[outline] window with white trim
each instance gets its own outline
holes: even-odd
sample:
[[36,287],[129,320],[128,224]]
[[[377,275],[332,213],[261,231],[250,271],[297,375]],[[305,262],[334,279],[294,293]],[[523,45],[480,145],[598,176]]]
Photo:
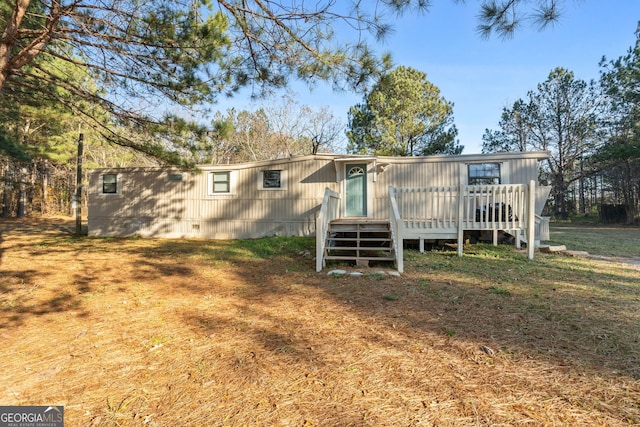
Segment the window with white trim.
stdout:
[[477,164],[468,164],[468,185],[496,185],[501,183],[500,167],[500,163],[477,163]]
[[278,191],[287,190],[287,181],[288,177],[287,170],[280,170],[273,169],[267,170],[260,171],[257,177],[256,182],[256,186],[257,190],[262,191],[262,190],[269,191]]
[[262,172],[262,189],[279,189],[283,187],[282,178],[282,170],[267,170]]
[[102,174],[102,194],[118,194],[118,174],[114,173]]
[[218,172],[210,172],[210,193],[215,194],[227,194],[231,192],[231,186],[230,175],[231,175],[229,171],[222,171]]

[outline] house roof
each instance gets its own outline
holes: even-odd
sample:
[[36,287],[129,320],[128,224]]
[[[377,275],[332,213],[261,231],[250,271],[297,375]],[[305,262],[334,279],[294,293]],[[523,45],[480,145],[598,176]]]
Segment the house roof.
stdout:
[[535,159],[539,161],[548,159],[550,154],[546,151],[533,151],[529,152],[509,152],[474,154],[446,155],[418,156],[399,157],[395,156],[371,156],[328,153],[320,153],[313,155],[292,156],[288,158],[244,163],[225,165],[205,165],[199,166],[203,169],[208,170],[213,168],[218,169],[222,168],[229,169],[242,169],[248,167],[256,167],[283,164],[294,161],[301,161],[315,159],[332,160],[337,163],[356,162],[362,162],[369,163],[373,162],[385,164],[400,163],[419,163],[442,162],[470,162],[502,161],[513,159]]
[[[370,156],[343,154],[321,153],[313,155],[304,155],[272,160],[266,160],[233,164],[215,165],[198,165],[197,169],[204,170],[237,170],[244,169],[248,167],[265,167],[284,164],[291,162],[319,159],[333,161],[339,164],[349,162],[375,162],[379,164],[454,162],[465,162],[469,163],[499,161],[504,161],[514,159],[535,159],[539,161],[545,160],[549,158],[549,153],[545,151],[532,151],[530,152],[509,152],[474,154],[446,155],[418,156],[403,157],[387,156]],[[99,170],[114,170],[123,169],[132,170],[136,169],[145,170],[152,170],[156,169],[167,170],[167,167],[134,168],[99,168]]]

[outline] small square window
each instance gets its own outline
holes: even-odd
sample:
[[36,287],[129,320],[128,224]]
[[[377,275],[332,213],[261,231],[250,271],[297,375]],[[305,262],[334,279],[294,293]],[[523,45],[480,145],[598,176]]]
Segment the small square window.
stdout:
[[102,193],[107,194],[117,194],[117,174],[104,174],[102,177]]
[[495,185],[500,184],[501,180],[500,173],[500,163],[484,163],[480,164],[468,164],[468,185]]
[[263,188],[282,188],[281,175],[281,170],[270,170],[268,171],[263,171]]
[[227,171],[223,172],[211,172],[211,193],[230,193],[230,172]]

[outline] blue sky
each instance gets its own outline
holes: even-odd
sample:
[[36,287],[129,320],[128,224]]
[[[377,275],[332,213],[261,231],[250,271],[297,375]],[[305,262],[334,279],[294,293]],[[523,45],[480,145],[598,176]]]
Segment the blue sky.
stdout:
[[[435,0],[428,14],[399,17],[395,22],[395,31],[383,42],[377,45],[379,52],[392,52],[394,64],[409,66],[427,73],[427,79],[440,88],[442,96],[454,103],[454,117],[460,143],[465,146],[464,153],[480,153],[484,129],[497,129],[503,107],[509,106],[546,79],[551,70],[559,66],[573,71],[577,78],[585,80],[598,79],[600,68],[598,64],[604,55],[611,60],[623,55],[635,42],[635,32],[640,16],[640,0],[566,0],[563,4],[563,14],[557,23],[540,32],[535,26],[523,26],[512,39],[503,40],[496,37],[482,39],[476,32],[479,2],[471,0],[462,5],[451,0]],[[297,102],[318,109],[328,107],[337,119],[346,123],[348,108],[362,101],[362,95],[347,93],[335,93],[323,84],[310,90],[301,85],[294,85]],[[216,108],[224,111],[229,108],[253,110],[260,107],[259,103],[253,104],[240,96],[220,103]]]

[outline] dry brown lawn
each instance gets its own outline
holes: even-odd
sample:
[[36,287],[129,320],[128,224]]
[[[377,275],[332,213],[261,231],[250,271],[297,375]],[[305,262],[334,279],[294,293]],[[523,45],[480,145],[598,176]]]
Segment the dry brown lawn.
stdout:
[[267,239],[241,242],[178,240],[72,238],[73,223],[65,219],[0,219],[0,405],[64,405],[66,426],[614,426],[640,423],[640,270],[637,265],[540,254],[533,263],[513,248],[469,247],[461,259],[450,253],[406,253],[406,271],[400,278],[379,274],[375,268],[364,269],[362,277],[331,277],[314,271],[314,261],[299,255],[303,248],[314,250],[311,239]]

